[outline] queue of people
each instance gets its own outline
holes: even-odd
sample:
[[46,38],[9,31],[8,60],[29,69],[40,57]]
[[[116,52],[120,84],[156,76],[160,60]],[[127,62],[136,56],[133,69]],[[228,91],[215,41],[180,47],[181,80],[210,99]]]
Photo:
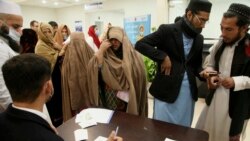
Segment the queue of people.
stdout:
[[[196,78],[207,83],[210,92],[206,99],[206,104],[199,118],[196,128],[209,132],[209,141],[240,141],[244,138],[247,122],[250,117],[250,84],[250,61],[250,36],[247,32],[250,24],[250,7],[242,4],[232,3],[228,9],[223,15],[221,22],[221,39],[214,45],[206,65],[202,67],[202,50],[204,38],[200,33],[210,18],[210,13],[212,9],[212,3],[207,0],[191,0],[188,5],[183,16],[171,24],[163,24],[159,26],[158,30],[148,35],[141,37],[133,47],[124,29],[110,24],[102,35],[101,40],[97,37],[101,34],[96,25],[89,26],[88,35],[81,32],[71,32],[68,26],[63,24],[58,27],[57,23],[53,21],[46,23],[34,20],[30,22],[30,29],[22,29],[23,19],[20,7],[14,3],[3,0],[0,3],[0,64],[1,68],[0,81],[0,132],[7,132],[12,134],[11,138],[6,134],[1,134],[0,138],[7,141],[30,140],[64,140],[57,133],[56,128],[73,117],[82,110],[89,107],[100,107],[128,113],[144,117],[148,116],[148,95],[145,67],[142,58],[142,54],[150,58],[158,64],[157,73],[149,89],[154,98],[153,119],[180,125],[190,127],[193,120],[195,102],[198,98]],[[114,136],[113,131],[109,137],[108,141],[121,141],[122,137]],[[34,132],[39,134],[30,134],[26,131]]]

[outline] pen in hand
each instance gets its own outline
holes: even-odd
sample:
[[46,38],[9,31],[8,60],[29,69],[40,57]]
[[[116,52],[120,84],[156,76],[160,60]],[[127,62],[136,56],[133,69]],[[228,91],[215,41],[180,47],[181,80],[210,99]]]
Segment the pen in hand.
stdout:
[[119,127],[118,125],[115,132],[115,136],[117,136],[119,128]]
[[109,136],[107,141],[123,141],[123,138],[116,135],[118,135],[119,126],[117,126],[116,130],[111,132],[111,134]]

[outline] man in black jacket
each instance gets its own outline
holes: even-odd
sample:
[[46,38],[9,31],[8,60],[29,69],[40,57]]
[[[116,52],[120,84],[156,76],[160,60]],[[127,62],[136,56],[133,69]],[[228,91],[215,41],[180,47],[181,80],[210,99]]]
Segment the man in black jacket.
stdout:
[[209,19],[210,12],[212,5],[208,0],[191,0],[182,19],[180,19],[177,23],[173,24],[161,25],[157,31],[145,37],[136,43],[135,47],[138,51],[157,62],[158,66],[158,72],[149,90],[154,97],[154,111],[153,118],[155,119],[185,126],[191,126],[194,108],[194,103],[197,99],[197,89],[195,76],[200,77],[202,59],[203,37],[200,33]]
[[250,24],[250,7],[246,6],[247,5],[232,3],[229,8],[224,14],[221,21],[221,35],[222,39],[214,46],[211,52],[210,60],[208,62],[208,66],[205,71],[217,71],[221,73],[217,76],[210,77],[209,86],[211,91],[206,100],[207,106],[205,106],[197,124],[197,128],[205,130],[209,132],[209,141],[240,141],[240,137],[241,133],[245,133],[246,120],[250,118],[250,47],[250,36],[247,32]]
[[50,63],[46,59],[34,54],[27,54],[16,56],[7,61],[3,66],[2,69],[4,80],[12,98],[13,102],[4,112],[0,114],[0,137],[1,141],[26,141],[30,140],[37,141],[43,141],[47,140],[54,141],[62,141],[63,139],[56,135],[56,129],[48,123],[48,118],[43,112],[43,105],[52,97],[53,93],[53,87],[51,79],[51,72]]

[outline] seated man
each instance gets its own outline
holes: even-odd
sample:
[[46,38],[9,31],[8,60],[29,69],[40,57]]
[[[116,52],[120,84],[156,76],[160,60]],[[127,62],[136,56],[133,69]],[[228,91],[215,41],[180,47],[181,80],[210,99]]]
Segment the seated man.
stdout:
[[[35,54],[28,54],[19,55],[14,57],[9,60],[3,65],[2,69],[4,80],[12,98],[13,102],[6,110],[6,111],[0,114],[0,137],[1,141],[62,141],[64,140],[55,133],[57,133],[55,128],[48,123],[46,115],[42,113],[43,109],[43,105],[53,96],[53,87],[51,79],[51,70],[50,63],[44,58]],[[109,138],[110,141],[121,141],[122,139],[114,136],[114,132],[112,132]]]
[[1,141],[23,141],[28,140],[41,141],[45,140],[62,141],[63,139],[57,135],[55,128],[50,125],[47,119],[47,117],[43,112],[43,106],[53,95],[53,87],[51,79],[51,72],[50,63],[44,58],[34,54],[25,54],[23,55],[16,56],[9,60],[3,65],[2,69],[4,80],[12,98],[14,104],[10,104],[6,111],[0,114],[0,132],[5,134],[0,134]]

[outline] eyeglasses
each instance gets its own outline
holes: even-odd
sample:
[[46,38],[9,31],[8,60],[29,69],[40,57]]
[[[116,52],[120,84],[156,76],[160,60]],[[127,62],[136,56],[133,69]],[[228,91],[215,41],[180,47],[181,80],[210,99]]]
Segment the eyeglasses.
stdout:
[[195,13],[194,15],[198,20],[199,22],[203,24],[207,24],[208,22],[208,20],[198,17]]

